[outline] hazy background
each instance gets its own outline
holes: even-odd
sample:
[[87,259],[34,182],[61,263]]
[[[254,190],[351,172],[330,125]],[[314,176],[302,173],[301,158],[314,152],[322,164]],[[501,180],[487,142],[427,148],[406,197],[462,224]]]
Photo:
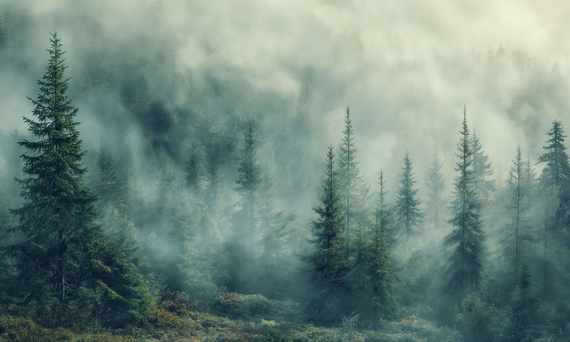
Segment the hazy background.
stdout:
[[[16,130],[23,134],[27,131],[21,116],[31,116],[32,104],[25,98],[37,95],[36,81],[43,73],[48,59],[49,34],[56,30],[61,37],[67,60],[70,91],[79,110],[78,119],[89,165],[102,145],[108,145],[134,176],[152,179],[151,160],[159,155],[169,155],[169,167],[180,178],[191,147],[198,142],[222,154],[226,184],[233,188],[245,122],[255,118],[260,143],[259,160],[275,181],[278,206],[305,224],[313,215],[310,208],[316,203],[316,187],[324,169],[326,145],[338,146],[341,137],[345,107],[351,106],[361,171],[374,186],[380,167],[386,171],[391,195],[395,194],[404,151],[411,152],[419,184],[422,188],[434,148],[437,143],[450,188],[463,106],[467,105],[468,119],[489,155],[497,177],[505,179],[518,143],[533,162],[540,154],[553,119],[559,119],[570,129],[569,106],[570,3],[563,1],[413,1],[262,1],[102,0],[98,1],[32,0],[0,1],[0,129],[8,134]],[[11,181],[15,171],[10,168],[15,146],[0,146],[0,178]]]

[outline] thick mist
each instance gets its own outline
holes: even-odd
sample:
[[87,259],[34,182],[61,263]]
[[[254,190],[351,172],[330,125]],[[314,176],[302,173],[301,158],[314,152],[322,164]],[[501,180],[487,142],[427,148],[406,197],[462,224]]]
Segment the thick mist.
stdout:
[[[410,154],[421,200],[427,199],[425,180],[436,149],[446,181],[444,200],[451,199],[459,131],[465,105],[470,128],[476,132],[489,159],[497,186],[507,181],[517,145],[534,165],[541,153],[553,120],[559,120],[569,128],[570,94],[570,41],[569,4],[527,0],[514,2],[478,1],[299,1],[239,1],[129,0],[124,1],[0,0],[0,191],[8,195],[2,207],[17,207],[17,188],[12,180],[21,174],[20,149],[16,143],[29,134],[21,117],[32,117],[32,104],[25,97],[34,98],[38,92],[36,81],[45,70],[49,34],[56,31],[62,39],[73,106],[80,108],[77,116],[87,167],[95,171],[102,151],[108,151],[119,177],[128,183],[137,228],[157,263],[174,259],[178,253],[161,234],[191,221],[200,231],[201,240],[179,247],[206,259],[219,251],[198,252],[211,246],[228,246],[235,238],[235,226],[246,226],[232,217],[240,197],[235,188],[244,134],[250,123],[255,127],[257,146],[256,154],[260,169],[271,180],[274,205],[286,220],[290,243],[286,254],[300,267],[299,256],[306,247],[323,176],[327,145],[337,150],[343,135],[345,109],[350,107],[360,170],[375,197],[379,171],[384,170],[390,205],[396,197],[405,152]],[[204,180],[205,202],[216,203],[216,212],[209,212],[184,190],[186,168],[193,157],[200,159],[206,173],[215,174],[219,184]],[[442,258],[439,248],[449,226],[419,242],[421,248],[433,247],[417,264],[407,263],[411,273],[420,270],[427,257]],[[505,218],[494,211],[487,216],[498,220],[489,225],[491,253],[498,253],[496,229]],[[397,255],[403,259],[414,257],[415,248]],[[448,207],[441,210],[442,222],[449,219]],[[95,183],[92,171],[85,178],[90,185]],[[195,291],[216,292],[211,288],[200,288]]]
[[[260,126],[261,158],[273,174],[280,203],[298,216],[308,218],[314,198],[314,187],[320,176],[323,152],[328,144],[336,145],[341,135],[344,107],[352,109],[362,172],[372,183],[381,167],[385,169],[392,189],[405,151],[410,151],[421,181],[436,143],[446,170],[452,172],[456,134],[463,104],[467,106],[470,120],[487,151],[499,176],[505,178],[510,160],[518,143],[533,161],[541,151],[546,130],[553,119],[565,120],[564,113],[568,110],[567,55],[565,8],[562,4],[546,6],[533,1],[504,4],[469,2],[461,4],[412,1],[397,3],[313,1],[283,4],[240,1],[228,4],[175,1],[78,2],[52,1],[2,2],[1,79],[2,129],[6,132],[25,129],[21,116],[29,115],[32,106],[24,97],[35,95],[35,81],[44,69],[42,55],[49,32],[57,30],[63,39],[74,102],[80,109],[78,118],[85,148],[94,153],[103,141],[119,154],[129,150],[128,157],[137,161],[134,172],[145,173],[147,154],[160,150],[173,159],[175,172],[179,172],[188,157],[188,149],[196,139],[208,140],[204,132],[227,139],[220,148],[233,155],[244,122],[253,118]],[[227,169],[229,182],[236,177]]]

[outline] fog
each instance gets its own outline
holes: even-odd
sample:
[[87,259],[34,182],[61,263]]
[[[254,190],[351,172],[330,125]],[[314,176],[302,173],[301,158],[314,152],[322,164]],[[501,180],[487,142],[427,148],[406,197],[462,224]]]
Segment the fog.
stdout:
[[[171,173],[182,185],[185,165],[196,147],[219,159],[225,189],[222,210],[230,211],[237,200],[235,184],[245,128],[253,121],[257,131],[259,165],[273,180],[276,206],[287,216],[293,215],[295,228],[308,231],[318,199],[318,187],[324,171],[327,145],[337,148],[342,136],[346,106],[351,109],[360,169],[374,192],[379,169],[384,169],[391,201],[397,192],[404,152],[410,152],[421,198],[425,198],[426,173],[437,145],[447,182],[445,197],[450,197],[464,104],[470,126],[481,140],[499,184],[505,180],[518,144],[533,163],[541,153],[551,122],[558,119],[569,128],[570,28],[570,4],[562,1],[453,1],[449,0],[367,1],[250,1],[126,0],[122,1],[6,0],[0,2],[0,128],[7,136],[16,130],[22,136],[28,133],[21,116],[31,117],[32,103],[25,98],[37,95],[36,81],[45,70],[49,34],[56,31],[62,39],[73,104],[79,108],[78,121],[87,165],[94,170],[100,148],[108,147],[119,167],[117,172],[136,180],[137,197],[148,204],[160,198],[157,174]],[[19,153],[16,144],[0,146],[0,176],[6,188],[20,166],[8,163]],[[219,239],[230,239],[224,222],[218,222]],[[149,217],[140,219],[139,226],[156,224]]]

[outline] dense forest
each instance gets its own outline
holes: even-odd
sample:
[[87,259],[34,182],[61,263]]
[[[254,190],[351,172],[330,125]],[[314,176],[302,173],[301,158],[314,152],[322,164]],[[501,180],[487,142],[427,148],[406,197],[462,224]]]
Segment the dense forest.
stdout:
[[[216,47],[216,38],[234,40],[216,24],[196,34],[197,40],[184,49],[180,19],[165,1],[113,7],[107,2],[95,5],[35,1],[31,7],[11,1],[0,4],[0,304],[0,340],[32,341],[570,341],[570,165],[565,131],[570,105],[564,67],[534,57],[530,52],[500,45],[483,54],[454,51],[437,55],[426,70],[419,60],[408,60],[402,46],[385,50],[380,74],[364,60],[365,48],[327,37],[326,20],[304,17],[307,32],[326,51],[316,56],[343,54],[325,59],[267,60],[261,56],[276,53],[263,49],[248,57],[244,49]],[[321,16],[366,11],[346,3],[319,6]],[[295,51],[316,54],[309,40],[298,39]],[[260,5],[261,16],[285,18]],[[213,14],[208,6],[179,7]],[[114,20],[130,12],[119,30]],[[352,47],[361,52],[358,58],[348,52]],[[444,76],[422,76],[427,70]],[[458,81],[445,90],[444,81]],[[150,29],[135,21],[145,18]]]

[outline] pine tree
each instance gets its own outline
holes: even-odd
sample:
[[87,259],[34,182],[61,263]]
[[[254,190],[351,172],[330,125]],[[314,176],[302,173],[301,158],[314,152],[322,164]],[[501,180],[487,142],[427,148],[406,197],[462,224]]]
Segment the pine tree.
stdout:
[[373,304],[376,313],[388,318],[393,315],[396,302],[394,278],[393,251],[394,238],[392,232],[390,213],[386,201],[387,192],[385,188],[384,174],[381,170],[379,177],[379,183],[380,189],[378,195],[378,201],[376,206],[373,236],[371,250],[371,257],[369,270]]
[[358,220],[365,221],[363,210],[368,191],[368,189],[360,174],[359,166],[356,160],[357,151],[355,146],[354,131],[350,114],[350,109],[347,107],[344,121],[345,127],[343,131],[343,138],[339,148],[338,169],[340,189],[344,213],[344,221],[343,225],[346,239],[347,254],[351,250],[350,245],[352,237],[352,228]]
[[261,181],[261,175],[260,170],[257,164],[256,150],[256,141],[254,135],[253,124],[250,123],[244,137],[244,147],[242,153],[242,157],[238,171],[238,178],[236,181],[237,186],[236,190],[240,195],[241,211],[248,226],[248,234],[252,238],[256,227],[256,209],[258,192]]
[[40,314],[54,312],[63,320],[68,307],[78,307],[77,315],[93,315],[105,323],[113,322],[114,326],[141,321],[149,317],[153,301],[147,290],[136,287],[144,283],[139,273],[127,271],[130,263],[125,263],[107,246],[100,226],[95,223],[97,198],[83,183],[83,177],[87,171],[82,162],[81,141],[76,127],[79,123],[74,120],[78,109],[72,106],[66,94],[68,82],[64,77],[65,66],[59,37],[54,33],[51,38],[50,58],[46,72],[38,83],[40,91],[36,100],[31,100],[34,106],[33,113],[37,120],[23,118],[36,141],[25,140],[18,143],[29,151],[23,155],[25,179],[17,179],[24,204],[12,212],[20,222],[14,229],[21,237],[18,243],[9,246],[17,271],[14,286],[22,297],[24,305],[29,306]]
[[473,159],[473,174],[475,189],[477,189],[482,204],[488,202],[491,196],[491,194],[494,188],[494,181],[488,178],[492,176],[492,172],[488,156],[484,152],[479,139],[474,132],[472,141]]
[[[539,162],[547,163],[541,174],[540,179],[543,191],[544,218],[543,241],[543,263],[542,267],[543,277],[543,297],[546,297],[550,291],[546,289],[551,285],[548,279],[553,265],[548,255],[551,249],[558,249],[554,241],[564,241],[567,246],[570,246],[570,232],[568,229],[568,214],[570,210],[570,175],[569,158],[566,151],[565,140],[566,137],[562,123],[554,120],[552,129],[547,133],[549,138],[543,148],[544,152],[539,158]],[[550,244],[548,242],[550,237],[554,238]],[[554,205],[556,209],[550,212]],[[566,229],[563,228],[566,223]]]
[[569,159],[564,143],[566,137],[562,123],[559,121],[554,121],[552,129],[547,133],[550,138],[547,142],[547,145],[543,147],[545,151],[539,158],[539,162],[545,162],[546,165],[542,172],[542,177],[543,181],[546,186],[555,186],[565,190],[570,180],[570,168],[568,159]]
[[396,210],[398,217],[398,221],[402,228],[401,234],[406,242],[414,235],[418,232],[415,229],[423,216],[419,208],[420,202],[417,197],[418,189],[413,188],[416,182],[413,172],[412,162],[407,152],[404,158],[404,163],[400,180],[400,186],[396,203]]
[[482,279],[484,237],[480,212],[481,206],[475,187],[475,181],[473,171],[473,150],[466,118],[466,110],[465,108],[460,140],[457,146],[459,161],[456,165],[456,171],[460,172],[455,180],[454,189],[455,198],[452,204],[454,216],[449,222],[455,229],[445,238],[444,245],[454,250],[448,261],[448,275],[447,290],[460,300],[470,293],[478,289]]
[[432,163],[430,168],[428,172],[426,186],[427,184],[428,196],[429,199],[428,204],[429,208],[432,218],[432,222],[435,228],[439,228],[439,220],[440,212],[442,205],[442,197],[445,186],[445,179],[441,171],[442,165],[440,161],[438,156],[437,149],[435,149]]
[[345,218],[342,211],[338,174],[334,167],[334,155],[332,147],[329,147],[327,155],[325,176],[322,182],[322,191],[320,199],[321,204],[313,209],[318,216],[312,223],[311,231],[313,236],[311,241],[314,246],[314,252],[308,259],[315,272],[319,295],[314,302],[315,310],[321,312],[326,309],[326,304],[338,305],[341,297],[345,295],[347,288],[346,279],[348,270],[346,257],[343,228],[343,222]]
[[525,178],[524,169],[525,167],[520,146],[519,146],[510,172],[509,191],[512,202],[511,209],[513,213],[509,236],[512,242],[513,256],[513,283],[515,284],[518,276],[522,247],[522,242],[525,237],[523,217],[525,208],[523,203],[525,199],[527,190],[524,186]]
[[185,169],[186,185],[189,189],[197,194],[201,194],[203,190],[204,181],[206,174],[204,167],[204,153],[203,149],[199,147],[193,146],[191,150],[191,154]]
[[82,184],[82,179],[87,170],[80,162],[84,154],[81,150],[81,143],[74,119],[78,110],[72,106],[66,94],[68,82],[63,76],[65,68],[60,39],[55,32],[51,38],[50,58],[46,72],[38,83],[40,91],[36,100],[30,99],[34,106],[33,113],[37,120],[23,118],[36,141],[25,140],[18,143],[32,153],[23,154],[25,179],[17,179],[24,204],[11,212],[19,219],[19,225],[14,228],[25,236],[23,241],[11,247],[14,257],[17,261],[18,280],[25,293],[26,302],[35,302],[39,307],[50,306],[59,302],[65,302],[75,295],[85,276],[84,266],[91,258],[91,248],[92,242],[100,239],[100,228],[94,224],[96,196]]

